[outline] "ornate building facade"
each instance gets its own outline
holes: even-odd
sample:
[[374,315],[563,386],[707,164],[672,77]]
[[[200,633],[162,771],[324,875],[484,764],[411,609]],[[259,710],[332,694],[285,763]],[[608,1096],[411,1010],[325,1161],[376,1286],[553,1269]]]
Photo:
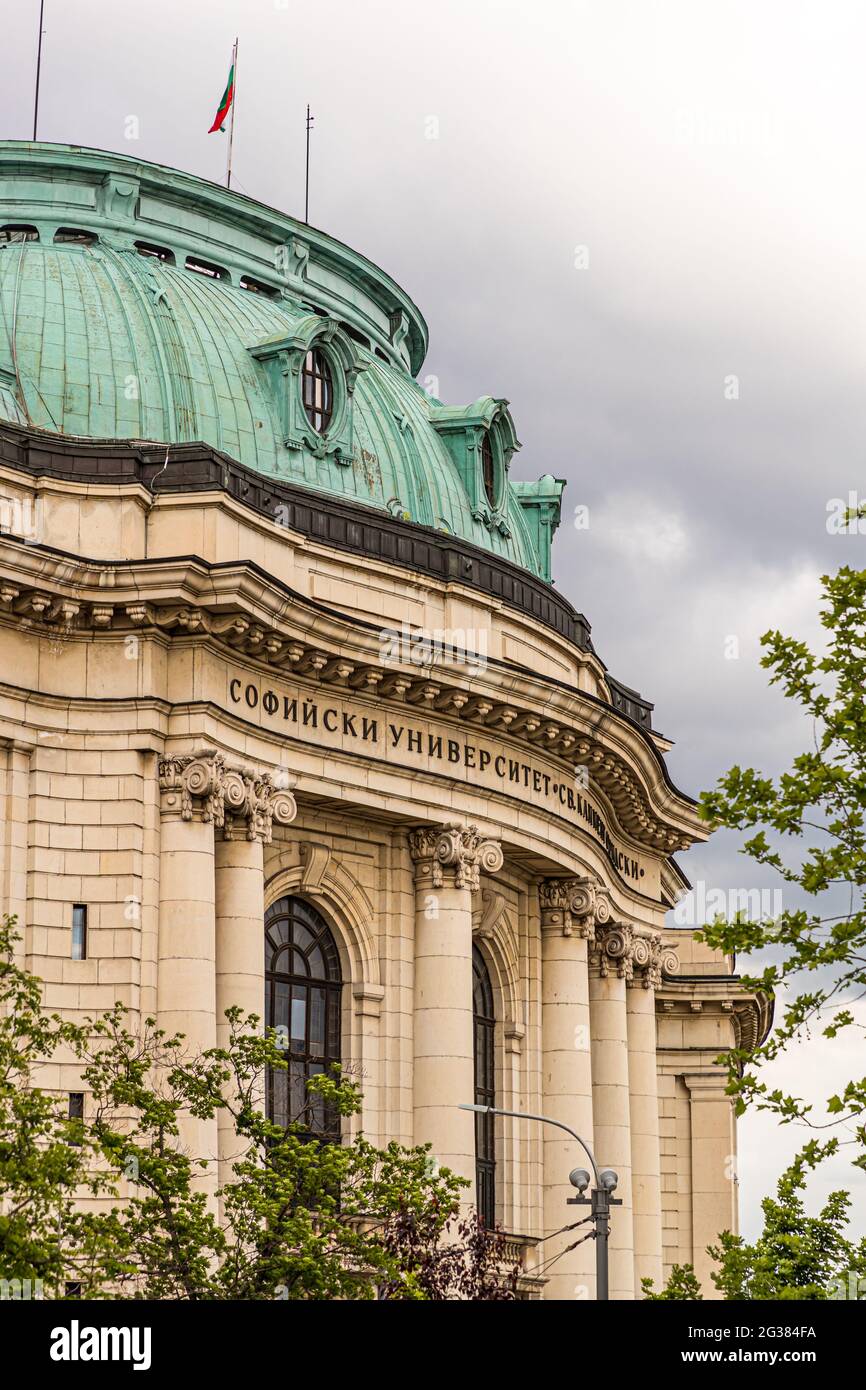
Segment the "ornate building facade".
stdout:
[[[613,678],[594,649],[588,621],[550,586],[550,549],[563,483],[509,479],[518,440],[507,400],[487,396],[464,409],[445,406],[418,386],[428,331],[413,301],[382,271],[341,243],[253,201],[182,173],[102,152],[7,141],[0,149],[0,899],[22,928],[21,957],[45,982],[47,1004],[77,1018],[120,1002],[205,1047],[224,1037],[224,1010],[234,1003],[262,1016],[288,1040],[289,1072],[270,1081],[267,1102],[277,1118],[298,1113],[306,1078],[338,1060],[363,1086],[363,1113],[345,1127],[378,1142],[430,1143],[438,1160],[466,1177],[482,1217],[511,1233],[530,1297],[594,1297],[592,1244],[565,1250],[570,1171],[582,1156],[562,1132],[521,1119],[468,1114],[463,1101],[547,1115],[577,1129],[620,1177],[611,1241],[611,1296],[628,1300],[675,1262],[692,1261],[707,1280],[706,1243],[736,1224],[735,1130],[718,1054],[756,1039],[768,1025],[763,1002],[742,992],[730,963],[664,923],[687,884],[673,856],[704,836],[694,803],[671,784],[649,703]],[[185,1136],[216,1186],[229,1165],[229,1136],[203,1121]],[[59,1066],[49,1082],[87,1106],[75,1069]],[[316,1111],[309,1122],[333,1133],[333,1118]]]

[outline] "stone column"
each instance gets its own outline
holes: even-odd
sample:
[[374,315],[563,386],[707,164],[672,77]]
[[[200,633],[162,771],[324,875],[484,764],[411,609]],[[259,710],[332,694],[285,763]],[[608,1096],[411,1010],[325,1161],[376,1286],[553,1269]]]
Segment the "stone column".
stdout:
[[[227,1047],[231,1028],[224,1015],[233,1006],[264,1021],[264,895],[263,844],[271,842],[273,821],[289,825],[298,812],[295,800],[289,791],[275,788],[269,776],[244,767],[226,769],[223,780],[224,823],[215,845],[215,1001],[217,1046]],[[221,1187],[232,1179],[231,1165],[240,1155],[231,1115],[221,1110],[218,1121],[219,1183]]]
[[479,887],[481,869],[493,874],[503,865],[503,853],[498,843],[482,840],[475,826],[449,825],[416,829],[409,834],[410,851],[415,864],[414,1032],[414,1143],[430,1143],[437,1162],[470,1181],[462,1205],[475,1204],[475,1117],[458,1105],[474,1101],[474,1061],[472,951],[472,892]]
[[632,974],[633,939],[631,929],[622,923],[597,927],[590,958],[589,987],[592,1055],[595,1153],[598,1166],[613,1168],[618,1174],[619,1184],[615,1195],[623,1205],[612,1208],[609,1253],[610,1298],[620,1300],[634,1298],[634,1249],[633,1245],[629,1072],[627,1030],[626,985]]
[[726,1094],[727,1076],[723,1068],[717,1067],[710,1070],[684,1074],[683,1080],[688,1090],[690,1103],[691,1159],[692,1257],[696,1275],[701,1282],[705,1299],[716,1299],[720,1296],[710,1278],[714,1263],[707,1253],[707,1246],[718,1243],[719,1234],[724,1230],[737,1231],[736,1158],[736,1130],[732,1098]]
[[[609,907],[597,881],[591,878],[545,879],[539,886],[541,927],[542,1055],[542,1113],[571,1127],[593,1148],[593,1108],[588,967],[588,941],[594,937],[596,923],[609,918]],[[546,1237],[589,1212],[566,1203],[578,1194],[569,1182],[569,1174],[575,1167],[590,1168],[588,1157],[571,1137],[551,1126],[542,1126],[544,1165],[544,1233]],[[595,1245],[588,1240],[560,1258],[551,1268],[544,1298],[564,1300],[595,1298]],[[573,1242],[582,1231],[557,1237],[544,1247],[546,1260]]]
[[[188,1055],[216,1046],[214,827],[223,824],[223,758],[212,749],[199,754],[161,758],[159,765],[161,804],[157,1003],[159,1026],[169,1035],[184,1033]],[[194,1169],[194,1183],[210,1194],[215,1193],[217,1181],[217,1120],[201,1120],[187,1115],[181,1124],[181,1142],[192,1158],[207,1160],[207,1170]]]
[[16,963],[23,968],[28,956],[27,927],[27,880],[29,817],[29,788],[32,747],[11,740],[3,751],[5,763],[0,794],[0,912],[17,918],[15,930],[18,936],[14,949]]
[[661,984],[662,972],[674,973],[678,965],[674,950],[663,951],[660,935],[654,933],[650,935],[635,935],[633,941],[633,975],[627,982],[627,1024],[631,1138],[635,1297],[641,1297],[641,1279],[651,1277],[657,1290],[662,1285],[662,1233],[657,1050],[655,1011],[655,990]]

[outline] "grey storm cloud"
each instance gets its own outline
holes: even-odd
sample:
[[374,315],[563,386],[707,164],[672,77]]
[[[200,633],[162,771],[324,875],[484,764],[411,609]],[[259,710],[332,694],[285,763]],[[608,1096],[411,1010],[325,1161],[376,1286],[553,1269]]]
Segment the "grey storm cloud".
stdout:
[[[693,0],[495,1],[318,0],[312,7],[275,0],[153,0],[144,8],[111,0],[46,0],[40,137],[112,149],[223,179],[225,140],[206,134],[225,81],[233,37],[240,38],[234,168],[239,190],[298,215],[303,206],[304,116],[308,100],[314,111],[311,220],[385,266],[417,301],[432,328],[428,372],[445,401],[464,403],[485,392],[508,397],[523,444],[514,475],[554,474],[569,481],[555,553],[556,584],[590,619],[599,653],[618,677],[655,701],[657,726],[678,742],[669,759],[678,784],[694,795],[736,760],[778,772],[809,735],[758,667],[760,633],[772,626],[815,635],[819,575],[844,563],[863,565],[863,539],[827,534],[827,500],[866,490],[862,332],[866,295],[863,253],[866,10],[854,1],[731,0],[723,7]],[[6,138],[30,135],[38,0],[2,0],[5,64],[0,126]],[[755,1117],[741,1124],[743,1227],[754,1230],[758,1200],[799,1140]],[[727,835],[684,858],[685,871],[722,887],[761,883]],[[840,1161],[833,1179],[857,1190],[863,1211],[863,1178]],[[572,524],[577,505],[589,507],[589,529]],[[730,636],[739,638],[739,658],[725,656]]]

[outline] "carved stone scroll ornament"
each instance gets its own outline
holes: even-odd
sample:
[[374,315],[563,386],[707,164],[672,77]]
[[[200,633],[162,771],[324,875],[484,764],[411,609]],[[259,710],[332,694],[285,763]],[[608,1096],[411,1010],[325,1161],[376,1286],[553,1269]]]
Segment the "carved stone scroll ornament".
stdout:
[[626,923],[612,923],[606,926],[597,928],[594,941],[592,959],[603,979],[614,972],[628,982],[633,978],[634,964],[634,946],[635,938],[632,928]]
[[611,920],[611,906],[607,891],[599,878],[589,876],[542,880],[538,888],[543,930],[560,930],[564,936],[576,936],[592,942],[597,929]]
[[287,790],[275,787],[270,775],[243,768],[231,768],[226,770],[224,782],[224,839],[237,839],[239,832],[248,840],[269,844],[272,840],[273,823],[290,824],[297,814],[297,805],[294,796]]
[[222,754],[210,749],[197,754],[165,757],[159,760],[159,779],[162,813],[166,815],[179,814],[181,819],[189,821],[197,814],[202,821],[223,829],[225,839],[235,839],[242,825],[246,839],[271,843],[273,822],[289,825],[297,813],[297,805],[290,791],[275,786],[270,775],[247,767],[227,766]]
[[631,986],[655,989],[661,987],[663,976],[675,975],[679,969],[679,961],[677,953],[673,946],[663,944],[661,936],[657,933],[645,934],[633,934],[633,974],[629,981]]
[[224,759],[214,750],[210,749],[194,755],[171,756],[160,759],[158,772],[161,795],[161,807],[163,814],[179,814],[184,821],[192,820],[196,811],[202,820],[222,827],[224,819],[223,785],[225,768]]
[[482,839],[475,825],[450,824],[445,826],[417,828],[409,833],[410,852],[421,874],[429,873],[433,889],[444,887],[446,869],[454,872],[454,887],[476,890],[480,887],[480,875],[482,870],[487,873],[496,873],[504,863],[502,848],[496,841]]

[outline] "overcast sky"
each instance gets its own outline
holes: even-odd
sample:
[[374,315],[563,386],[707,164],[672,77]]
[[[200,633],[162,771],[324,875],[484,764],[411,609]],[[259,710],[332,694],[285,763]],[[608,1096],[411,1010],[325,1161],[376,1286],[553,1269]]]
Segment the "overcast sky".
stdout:
[[[863,388],[866,8],[854,0],[664,1],[440,0],[314,0],[149,0],[143,7],[110,0],[46,0],[39,137],[120,151],[223,180],[225,138],[206,134],[224,86],[234,37],[240,35],[234,169],[238,189],[295,214],[303,211],[304,108],[315,112],[310,220],[386,267],[417,301],[432,330],[427,365],[445,402],[463,404],[487,393],[508,397],[523,446],[512,472],[525,479],[547,472],[569,480],[554,562],[558,588],[588,616],[599,653],[615,675],[656,702],[656,726],[678,741],[669,762],[678,784],[695,795],[735,761],[779,772],[807,735],[758,666],[758,635],[772,625],[807,637],[815,632],[819,575],[844,563],[864,565],[863,538],[827,535],[827,500],[865,490]],[[0,102],[0,136],[30,137],[38,0],[0,0],[5,59]],[[801,1138],[758,1117],[740,1122],[743,1229],[754,1232],[759,1201]],[[771,884],[737,854],[737,837],[720,835],[682,860],[690,879],[726,889]],[[863,1048],[851,1041],[792,1057],[778,1073],[824,1093],[829,1075],[861,1076]],[[857,1190],[862,1229],[864,1178],[842,1162],[813,1180],[816,1197],[835,1183]],[[577,505],[589,506],[589,529],[571,524]],[[138,139],[126,139],[129,115],[139,118]]]

